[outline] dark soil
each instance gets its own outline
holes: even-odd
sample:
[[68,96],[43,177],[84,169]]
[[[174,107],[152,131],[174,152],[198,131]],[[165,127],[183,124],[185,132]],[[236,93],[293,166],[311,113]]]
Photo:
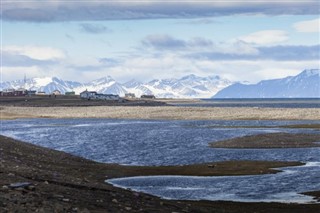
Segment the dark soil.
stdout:
[[12,106],[35,107],[50,107],[54,106],[56,107],[61,106],[65,107],[84,106],[161,106],[166,105],[166,103],[150,99],[129,99],[131,100],[124,99],[121,102],[117,101],[107,100],[109,101],[101,100],[90,100],[82,99],[77,95],[70,96],[62,95],[53,96],[49,97],[49,95],[39,95],[35,96],[27,97],[29,96],[17,97],[6,97],[0,96],[0,106]]
[[[296,204],[262,203],[217,202],[201,201],[173,201],[161,199],[150,195],[117,188],[103,182],[106,178],[130,176],[135,175],[170,174],[198,174],[202,175],[223,174],[244,174],[255,167],[260,168],[255,172],[274,172],[270,167],[293,165],[300,165],[300,163],[264,162],[225,162],[176,167],[130,167],[111,164],[98,163],[68,154],[17,141],[0,135],[0,212],[219,212],[285,212],[292,213],[301,212],[316,213],[320,212],[320,204],[310,204],[302,205]],[[25,183],[19,187],[9,184]]]
[[270,133],[268,134],[263,134],[247,136],[216,142],[209,143],[212,148],[248,148],[257,149],[264,148],[262,149],[271,148],[299,148],[316,147],[320,147],[320,134],[300,134],[278,133]]

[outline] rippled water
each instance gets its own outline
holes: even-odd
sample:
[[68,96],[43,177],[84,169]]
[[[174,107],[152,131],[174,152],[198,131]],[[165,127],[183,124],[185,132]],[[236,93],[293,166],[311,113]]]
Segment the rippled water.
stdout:
[[[207,147],[209,142],[247,135],[274,132],[285,132],[296,133],[300,132],[320,134],[320,131],[309,129],[283,129],[276,126],[303,123],[317,123],[317,121],[163,121],[95,119],[23,119],[25,120],[1,121],[1,134],[35,144],[67,152],[101,162],[135,165],[176,165],[228,160],[276,160],[313,162],[304,167],[287,168],[285,172],[272,175],[232,177],[212,177],[208,178],[190,177],[172,177],[167,176],[155,177],[141,177],[112,180],[110,182],[124,187],[128,187],[172,199],[196,199],[255,201],[268,201],[301,202],[310,201],[309,197],[297,195],[297,192],[313,190],[320,190],[320,160],[320,148],[274,149],[270,150],[264,149],[215,149]],[[257,126],[257,128],[227,128],[231,126]],[[262,126],[268,126],[272,128],[258,128]]]
[[235,176],[213,177],[203,177],[165,176],[139,177],[114,179],[107,181],[119,187],[129,188],[151,194],[170,199],[189,200],[223,200],[249,202],[287,202],[303,203],[314,202],[312,197],[302,195],[298,193],[320,189],[320,162],[307,163],[307,166],[285,168],[283,172],[274,174],[251,176]]
[[202,99],[202,102],[192,103],[176,103],[175,105],[179,106],[200,107],[255,107],[266,108],[264,107],[273,108],[320,108],[320,98],[254,98],[242,99],[244,98],[238,99],[231,98],[229,99]]

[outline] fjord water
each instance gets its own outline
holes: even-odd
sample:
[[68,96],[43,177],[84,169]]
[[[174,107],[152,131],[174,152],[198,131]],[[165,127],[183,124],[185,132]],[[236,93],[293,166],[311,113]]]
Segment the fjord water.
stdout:
[[202,99],[201,98],[202,102],[188,103],[176,103],[175,105],[179,106],[200,107],[244,107],[277,108],[320,108],[320,98],[227,98],[223,99],[215,98],[213,99]]
[[[209,147],[207,143],[247,135],[277,132],[300,133],[309,133],[320,134],[320,131],[311,129],[284,129],[277,126],[308,123],[318,123],[318,121],[260,121],[256,120],[244,121],[179,121],[157,120],[124,120],[102,119],[23,119],[21,120],[2,121],[1,134],[42,146],[60,150],[100,162],[125,164],[130,165],[176,165],[231,160],[242,160],[299,161],[306,162],[307,166],[287,168],[281,173],[269,175],[230,177],[177,177],[167,176],[126,178],[110,180],[113,184],[173,199],[193,199],[258,201],[308,202],[311,198],[296,193],[320,189],[320,148],[279,149],[214,149]],[[247,125],[251,128],[243,128]]]

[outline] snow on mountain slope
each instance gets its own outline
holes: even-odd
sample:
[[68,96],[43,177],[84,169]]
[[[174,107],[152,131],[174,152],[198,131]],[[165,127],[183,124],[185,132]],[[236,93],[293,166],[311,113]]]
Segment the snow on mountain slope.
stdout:
[[72,91],[74,87],[75,88],[80,87],[82,84],[78,82],[69,81],[65,81],[61,79],[54,77],[42,77],[44,78],[40,78],[26,79],[26,81],[22,80],[18,80],[9,82],[4,82],[0,84],[0,89],[13,88],[15,89],[24,88],[31,90],[43,91],[44,92],[48,93],[48,94],[53,92],[54,90],[58,90],[63,93],[67,92],[68,91]]
[[104,87],[104,88],[97,91],[97,92],[105,94],[118,94],[118,95],[123,97],[125,94],[125,93],[129,92],[120,84],[118,83],[114,83],[112,84],[108,87]]
[[223,88],[232,84],[232,82],[226,79],[223,79],[218,76],[201,77],[194,75],[189,75],[178,79],[173,78],[169,79],[156,79],[146,83],[142,83],[135,80],[129,81],[123,84],[117,82],[109,76],[92,81],[84,84],[77,82],[65,81],[61,79],[53,77],[38,78],[28,79],[24,85],[24,80],[8,82],[4,82],[0,84],[0,89],[26,87],[24,88],[51,93],[55,90],[59,90],[63,93],[70,91],[75,91],[77,95],[84,90],[95,91],[102,93],[117,94],[121,96],[128,92],[133,93],[138,97],[144,94],[152,94],[159,98],[209,98],[222,88]]
[[238,83],[225,88],[216,94],[213,98],[320,98],[320,69],[311,69],[309,70],[304,70],[299,74],[295,76],[291,76],[284,78],[280,79],[268,80],[262,81],[256,84],[247,85]]
[[296,76],[292,76],[281,79],[267,80],[254,84],[235,83],[217,76],[200,77],[195,75],[188,75],[178,79],[173,78],[169,79],[156,79],[146,83],[142,83],[133,79],[123,84],[116,82],[113,78],[109,76],[92,81],[84,84],[77,82],[67,81],[54,77],[50,77],[27,79],[25,83],[23,79],[9,82],[2,82],[0,85],[0,90],[11,88],[17,89],[23,88],[51,93],[55,90],[59,90],[63,93],[70,91],[74,91],[78,94],[85,90],[96,91],[100,93],[117,94],[121,96],[128,92],[133,93],[138,97],[144,94],[153,94],[159,98],[209,98],[213,96],[213,98],[273,98],[308,97],[320,97],[320,73],[319,69],[305,70]]
[[218,76],[201,77],[194,75],[188,75],[178,79],[173,78],[169,79],[156,79],[146,83],[137,82],[132,80],[124,84],[125,88],[128,92],[134,93],[138,96],[145,94],[153,94],[157,97],[166,98],[206,98],[210,97],[221,89],[234,83],[226,79],[223,79]]

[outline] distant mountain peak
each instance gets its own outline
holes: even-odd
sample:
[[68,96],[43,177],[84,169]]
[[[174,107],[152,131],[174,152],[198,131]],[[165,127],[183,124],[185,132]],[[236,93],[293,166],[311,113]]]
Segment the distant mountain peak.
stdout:
[[215,80],[219,80],[222,78],[220,76],[216,75],[212,75],[207,77],[210,79]]
[[310,70],[305,70],[295,76],[291,76],[280,79],[266,80],[261,81],[256,84],[250,84],[236,83],[221,90],[217,94],[212,97],[215,98],[320,98],[320,80],[319,69],[308,69]]
[[182,80],[186,80],[189,79],[187,80],[193,79],[202,78],[194,74],[190,74],[185,76],[179,79]]
[[301,73],[299,74],[302,75],[311,76],[316,75],[320,75],[320,69],[307,69],[305,70]]
[[125,83],[123,85],[128,88],[134,88],[140,86],[142,83],[134,79],[130,79],[132,80],[128,81]]
[[111,76],[107,76],[100,78],[92,81],[91,83],[94,84],[108,84],[112,82],[116,82],[115,81]]
[[[175,78],[159,79],[152,80],[146,83],[142,83],[134,79],[122,84],[116,81],[110,76],[106,76],[87,83],[82,83],[70,81],[65,81],[56,77],[34,78],[29,80],[25,88],[39,91],[43,91],[49,94],[50,93],[55,90],[59,90],[63,93],[70,91],[75,91],[76,95],[87,89],[91,91],[96,91],[102,93],[110,93],[117,94],[122,96],[126,93],[134,93],[138,97],[144,94],[152,94],[159,98],[209,98],[221,89],[233,83],[217,76],[201,77],[191,74],[178,79]],[[0,88],[17,88],[23,86],[25,81],[20,80],[19,81],[9,82],[5,82],[1,84]]]

